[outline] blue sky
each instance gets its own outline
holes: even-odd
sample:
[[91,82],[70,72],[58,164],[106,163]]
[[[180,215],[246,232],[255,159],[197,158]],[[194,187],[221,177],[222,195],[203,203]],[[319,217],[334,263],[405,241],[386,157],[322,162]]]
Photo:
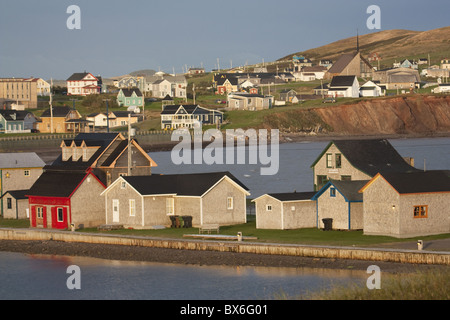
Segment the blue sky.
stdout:
[[[126,1],[108,0],[39,0],[1,0],[3,9],[0,13],[0,77],[41,77],[45,79],[67,79],[72,73],[86,71],[105,77],[119,76],[139,69],[150,69],[181,73],[183,66],[203,66],[208,70],[216,68],[218,58],[221,67],[235,66],[275,60],[292,53],[312,48],[355,35],[358,28],[360,34],[392,29],[405,29],[422,31],[449,26],[448,14],[450,6],[449,0],[434,0],[426,2],[414,0],[375,0],[371,1],[351,0],[317,0],[313,1],[283,0],[231,0],[227,1],[205,0],[180,1],[176,0],[130,0]],[[378,5],[381,10],[381,30],[369,30],[365,24],[370,15],[365,12],[370,5]],[[81,11],[81,30],[69,30],[65,23],[71,15],[65,12],[70,5],[78,5]]]

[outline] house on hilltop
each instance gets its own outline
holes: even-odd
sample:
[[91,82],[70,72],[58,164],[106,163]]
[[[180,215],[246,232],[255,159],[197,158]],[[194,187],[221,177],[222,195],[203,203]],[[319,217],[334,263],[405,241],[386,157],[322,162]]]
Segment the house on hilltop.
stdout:
[[144,97],[140,89],[136,88],[121,88],[117,96],[117,102],[118,106],[123,107],[140,107],[144,106]]
[[195,128],[197,126],[222,124],[224,117],[223,112],[216,110],[204,108],[197,105],[168,105],[163,107],[161,114],[161,129]]
[[84,96],[94,94],[101,94],[102,82],[101,77],[98,76],[96,77],[90,73],[86,72],[81,73],[74,73],[66,80],[67,84],[67,95],[80,95]]
[[325,79],[331,79],[336,76],[346,76],[353,75],[359,77],[371,77],[374,69],[366,59],[362,57],[360,51],[355,52],[341,55],[337,60],[328,70],[325,75]]
[[360,88],[358,80],[356,76],[334,76],[328,88],[327,95],[334,98],[341,97],[346,97],[355,98],[359,97],[359,92]]

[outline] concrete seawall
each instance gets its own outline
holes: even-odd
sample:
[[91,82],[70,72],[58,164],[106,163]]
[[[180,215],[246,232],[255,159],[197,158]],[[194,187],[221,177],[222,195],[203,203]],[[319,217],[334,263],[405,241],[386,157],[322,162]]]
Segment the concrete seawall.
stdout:
[[0,233],[0,240],[55,241],[81,243],[152,247],[159,248],[189,250],[197,250],[276,255],[283,255],[305,257],[344,259],[421,264],[450,265],[450,252],[417,251],[409,250],[383,249],[323,246],[280,244],[265,244],[250,242],[240,242],[193,240],[153,238],[147,237],[90,234],[75,232],[26,229],[15,229],[1,228]]

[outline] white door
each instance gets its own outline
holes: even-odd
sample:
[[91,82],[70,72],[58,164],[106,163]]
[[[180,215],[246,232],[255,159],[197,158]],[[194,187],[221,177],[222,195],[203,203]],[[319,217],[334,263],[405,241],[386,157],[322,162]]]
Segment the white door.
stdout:
[[112,203],[113,211],[113,223],[118,223],[119,221],[119,200],[117,199],[113,199]]

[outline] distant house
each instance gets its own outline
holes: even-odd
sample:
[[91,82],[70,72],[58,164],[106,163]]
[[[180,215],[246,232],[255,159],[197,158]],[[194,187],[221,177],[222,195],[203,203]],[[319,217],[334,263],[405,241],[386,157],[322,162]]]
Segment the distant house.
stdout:
[[40,96],[49,96],[50,94],[51,87],[49,83],[41,78],[38,78],[37,81],[37,95]]
[[341,55],[331,68],[329,68],[325,76],[326,79],[330,79],[336,76],[348,76],[353,75],[359,77],[372,76],[373,68],[367,60],[362,57],[360,51],[355,52]]
[[[314,80],[318,79],[319,80],[324,78],[325,74],[327,71],[328,70],[327,67],[318,65],[320,66],[303,67],[301,70],[301,72],[304,76],[310,74],[314,74]],[[305,81],[309,81],[307,80],[302,80]]]
[[384,85],[383,87],[376,83],[372,81],[367,81],[367,82],[360,86],[360,96],[363,97],[375,97],[384,96],[385,94],[385,89]]
[[297,93],[295,90],[291,89],[285,89],[280,92],[280,100],[288,102],[287,101],[291,102],[293,97],[294,97],[298,94]]
[[217,81],[217,87],[216,94],[220,94],[221,95],[238,91],[238,80],[239,79],[230,77],[228,78],[222,78]]
[[324,97],[328,95],[329,85],[329,83],[322,83],[322,84],[314,88],[314,94],[320,96],[322,96],[323,94]]
[[152,95],[153,97],[162,98],[166,97],[168,95],[173,96],[172,89],[172,85],[168,80],[164,79],[160,79],[152,83]]
[[81,119],[81,115],[78,111],[67,106],[57,106],[52,108],[52,112],[48,109],[44,111],[40,117],[42,122],[39,125],[39,129],[41,133],[52,133],[52,128],[54,133],[68,133],[85,132],[89,127],[89,122],[85,120]]
[[121,88],[117,96],[117,102],[120,107],[132,107],[130,106],[139,107],[144,106],[144,97],[140,89],[136,88]]
[[[31,187],[43,172],[45,162],[34,152],[26,152],[22,153],[0,153],[0,197],[5,196],[1,198],[1,214],[4,218],[4,209],[8,207],[6,202],[11,201],[11,205],[9,217],[17,217],[17,214],[21,216],[14,205],[15,199],[19,200],[23,199],[16,193],[11,193],[16,191],[27,190]],[[12,200],[6,200],[11,196]],[[11,194],[4,196],[8,192]]]
[[382,235],[403,238],[450,233],[450,212],[448,206],[450,202],[450,171],[436,171],[432,170],[407,173],[381,173],[376,175],[360,190],[364,198],[364,234],[371,235]]
[[309,59],[303,56],[300,56],[294,55],[292,59],[292,61],[294,64],[294,65],[302,67],[305,66],[312,66],[312,61]]
[[414,69],[418,69],[418,64],[413,61],[411,61],[407,59],[404,59],[406,60],[401,61],[398,67],[401,68],[407,68]]
[[187,98],[187,86],[188,84],[185,75],[177,75],[173,76],[169,75],[157,75],[145,78],[145,86],[144,93],[149,93],[152,97],[159,98],[164,98],[168,95],[175,98]]
[[36,129],[38,125],[38,121],[34,114],[28,111],[10,110],[0,110],[0,133],[24,133],[29,132],[33,129]]
[[327,145],[311,166],[314,173],[314,190],[319,190],[331,180],[369,180],[375,176],[378,172],[412,172],[419,171],[404,159],[386,139],[373,139],[363,140],[333,140]]
[[91,73],[86,72],[82,73],[74,73],[66,80],[67,84],[67,95],[80,95],[84,96],[93,94],[97,94],[101,93],[102,81],[100,77],[94,77]]
[[203,74],[205,73],[205,69],[204,68],[200,68],[196,67],[198,68],[189,68],[188,73],[192,75]]
[[442,59],[441,61],[440,68],[443,69],[450,69],[450,59]]
[[141,76],[131,76],[129,77],[125,77],[117,81],[116,86],[119,88],[128,89],[133,88],[137,88],[142,92],[144,91],[145,87],[145,78]]
[[192,216],[192,226],[202,226],[207,224],[228,225],[246,223],[246,198],[249,194],[247,187],[228,172],[215,172],[213,173],[185,174],[120,177],[101,194],[106,198],[101,202],[106,203],[106,224],[120,224],[127,228],[145,229],[157,226],[171,226],[171,217],[180,216]]
[[394,68],[374,72],[372,81],[379,81],[380,85],[385,85],[387,90],[396,90],[394,89],[403,90],[409,90],[415,88],[419,85],[421,80],[418,71],[414,69],[408,68]]
[[359,97],[359,83],[356,76],[334,76],[329,86],[328,91],[328,96],[333,97],[348,97],[355,98]]
[[439,84],[437,88],[434,89],[434,93],[449,93],[450,91],[450,83],[443,83]]
[[273,96],[263,95],[258,94],[238,93],[230,93],[227,98],[228,108],[231,110],[244,110],[255,111],[259,110],[268,109],[272,107],[273,103]]
[[104,113],[92,113],[86,116],[86,120],[90,121],[90,126],[99,128],[104,127],[106,128],[107,126],[107,115]]
[[132,124],[139,123],[137,122],[142,121],[142,115],[131,111],[111,111],[109,114],[109,124],[110,128],[114,127],[127,126],[129,121],[131,125]]
[[223,112],[216,110],[204,108],[197,105],[169,105],[164,107],[161,113],[161,129],[195,128],[196,126],[222,124],[224,118],[223,116]]
[[351,181],[330,180],[327,184],[318,191],[311,199],[317,201],[317,214],[316,219],[318,228],[324,228],[323,219],[332,219],[332,229],[341,230],[359,230],[363,229],[363,195],[359,191],[369,180]]
[[327,68],[330,68],[333,64],[332,60],[326,59],[322,59],[324,60],[320,60],[319,63],[320,66],[323,66]]
[[315,194],[315,192],[294,192],[290,193],[277,193],[265,194],[251,201],[255,203],[256,219],[256,229],[278,229],[280,230],[306,228],[312,228],[317,226],[316,219],[316,201],[312,200],[312,198]]

